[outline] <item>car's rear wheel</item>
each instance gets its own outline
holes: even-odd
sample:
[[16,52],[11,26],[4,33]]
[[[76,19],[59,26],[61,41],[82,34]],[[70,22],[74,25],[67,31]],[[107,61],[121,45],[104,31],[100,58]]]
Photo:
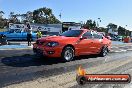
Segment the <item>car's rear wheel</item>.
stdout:
[[69,47],[65,47],[62,52],[62,57],[64,61],[69,61],[73,60],[74,56],[74,49],[73,48],[68,46]]
[[103,47],[100,53],[100,56],[104,57],[105,56],[108,54],[108,48],[107,47]]

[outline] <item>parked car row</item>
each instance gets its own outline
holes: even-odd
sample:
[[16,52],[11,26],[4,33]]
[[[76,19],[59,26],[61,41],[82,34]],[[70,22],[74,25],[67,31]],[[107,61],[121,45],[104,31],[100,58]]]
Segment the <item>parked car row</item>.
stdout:
[[123,36],[114,36],[110,38],[112,39],[110,40],[117,41],[123,41]]

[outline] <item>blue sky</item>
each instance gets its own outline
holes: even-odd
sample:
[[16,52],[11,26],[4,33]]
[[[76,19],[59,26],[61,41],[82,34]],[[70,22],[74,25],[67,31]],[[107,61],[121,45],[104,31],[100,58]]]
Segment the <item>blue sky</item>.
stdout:
[[96,21],[98,21],[98,18],[101,18],[102,22],[99,23],[99,25],[104,27],[109,23],[114,23],[121,26],[125,27],[125,25],[129,25],[126,28],[130,30],[132,30],[132,0],[0,0],[0,10],[4,11],[5,13],[5,17],[8,17],[10,12],[13,11],[16,13],[25,13],[28,11],[32,11],[39,8],[43,7],[47,7],[52,9],[55,16],[59,19],[59,15],[61,11],[62,15],[61,21],[73,21],[77,22],[84,21],[86,22],[87,19],[92,19]]

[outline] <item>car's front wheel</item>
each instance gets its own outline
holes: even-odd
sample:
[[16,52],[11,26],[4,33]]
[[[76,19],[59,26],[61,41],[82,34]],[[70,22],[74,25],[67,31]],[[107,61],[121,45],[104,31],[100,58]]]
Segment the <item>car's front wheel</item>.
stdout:
[[108,54],[108,48],[107,47],[103,47],[100,53],[100,56],[104,57],[105,56]]
[[73,48],[68,46],[69,47],[65,47],[62,52],[62,57],[64,61],[69,61],[73,60],[74,56],[74,49]]

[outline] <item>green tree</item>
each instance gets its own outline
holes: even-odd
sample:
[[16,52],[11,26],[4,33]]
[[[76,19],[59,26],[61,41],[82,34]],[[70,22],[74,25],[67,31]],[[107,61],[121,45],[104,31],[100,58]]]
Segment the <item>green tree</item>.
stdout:
[[9,18],[10,17],[9,19],[12,19],[14,14],[14,12],[10,12]]
[[43,8],[39,8],[39,9],[33,11],[33,19],[35,23],[47,24],[60,23],[60,21],[53,15],[52,10],[52,9],[44,7]]
[[33,12],[29,11],[27,11],[27,13],[23,16],[25,16],[25,20],[26,20],[31,23],[33,22]]
[[132,33],[128,30],[126,30],[125,33],[126,36],[130,36],[131,34]]
[[90,18],[89,20],[86,20],[88,21],[84,24],[84,28],[91,29],[93,29],[97,27],[96,22],[91,20]]
[[2,28],[3,29],[6,25],[7,27],[7,19],[4,19],[3,16],[5,13],[2,11],[0,11],[0,28]]
[[9,17],[10,15],[9,22],[12,23],[20,23],[20,22],[17,17],[19,15],[14,13],[15,12],[10,12],[10,13]]
[[99,26],[98,32],[103,32],[108,33],[108,28],[100,27]]
[[12,23],[20,23],[20,21],[18,19],[16,13],[15,16],[14,14],[10,20],[9,18],[9,22]]
[[0,19],[0,28],[2,29],[7,26],[8,26],[7,21],[7,19]]
[[93,23],[92,27],[95,28],[97,27],[96,22],[94,20]]
[[2,11],[0,11],[0,19],[4,18],[3,17],[3,14],[6,14]]
[[111,29],[115,32],[119,31],[117,29],[117,25],[112,23],[110,23],[107,25],[108,29]]
[[118,35],[123,36],[127,35],[126,34],[126,29],[120,26],[118,28]]

